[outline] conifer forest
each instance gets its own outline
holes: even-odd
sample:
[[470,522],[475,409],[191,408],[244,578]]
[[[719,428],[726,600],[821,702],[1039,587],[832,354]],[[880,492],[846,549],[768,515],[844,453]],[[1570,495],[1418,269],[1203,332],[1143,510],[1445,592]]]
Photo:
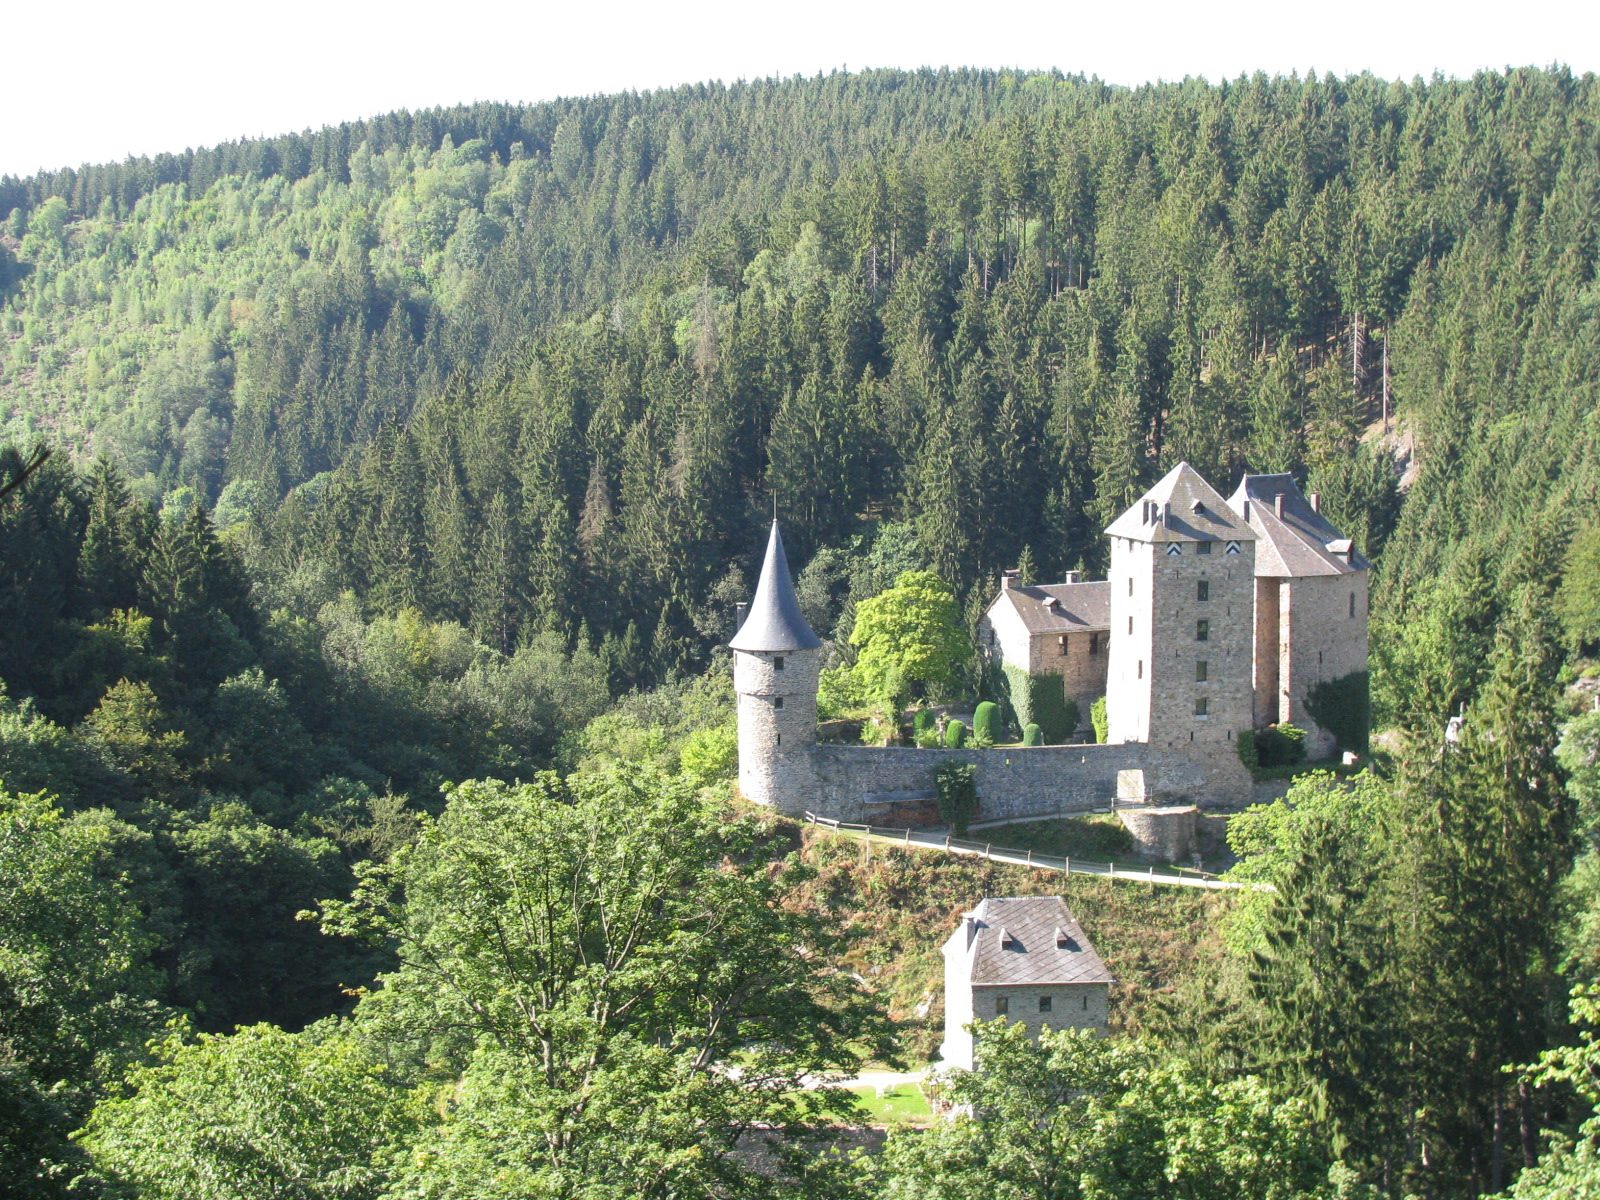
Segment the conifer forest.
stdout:
[[[1310,75],[1117,87],[1080,77],[981,70],[865,71],[557,101],[402,112],[305,132],[0,180],[0,1191],[23,1200],[460,1200],[775,1197],[1547,1200],[1600,1194],[1600,81],[1551,67],[1406,82]],[[1229,891],[1162,890],[842,841],[739,800],[729,642],[777,508],[804,616],[825,642],[823,714],[894,732],[903,714],[858,658],[860,610],[911,572],[946,592],[953,636],[918,699],[968,705],[996,695],[974,640],[1004,568],[1033,583],[1107,572],[1106,525],[1185,460],[1226,494],[1243,473],[1289,472],[1372,561],[1370,717],[1355,769],[1304,770],[1226,824]],[[927,1065],[942,1027],[938,945],[980,897],[1061,893],[1117,975],[1109,1037],[988,1029],[980,1069],[948,1085],[955,1116],[867,1131],[856,1094],[815,1079]]]

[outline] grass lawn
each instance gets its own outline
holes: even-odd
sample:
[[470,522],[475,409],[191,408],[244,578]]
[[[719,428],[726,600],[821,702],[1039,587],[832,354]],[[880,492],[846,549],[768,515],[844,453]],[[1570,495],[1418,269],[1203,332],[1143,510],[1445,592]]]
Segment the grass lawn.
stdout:
[[990,841],[997,846],[1052,855],[1066,855],[1097,861],[1128,858],[1132,850],[1132,837],[1115,815],[1095,815],[1081,818],[1062,818],[1002,825],[970,833],[969,838]]
[[895,1086],[880,1096],[876,1087],[865,1086],[848,1089],[855,1095],[859,1108],[864,1112],[867,1123],[875,1126],[926,1125],[932,1121],[932,1113],[928,1102],[920,1087],[912,1082]]

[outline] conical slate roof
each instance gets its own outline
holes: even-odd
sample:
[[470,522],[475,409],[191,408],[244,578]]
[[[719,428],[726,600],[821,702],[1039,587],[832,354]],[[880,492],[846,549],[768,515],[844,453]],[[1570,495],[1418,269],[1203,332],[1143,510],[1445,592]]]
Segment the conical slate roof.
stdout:
[[821,641],[810,628],[802,614],[794,589],[777,521],[774,520],[755,596],[743,623],[729,644],[732,650],[751,652],[783,652],[820,648]]

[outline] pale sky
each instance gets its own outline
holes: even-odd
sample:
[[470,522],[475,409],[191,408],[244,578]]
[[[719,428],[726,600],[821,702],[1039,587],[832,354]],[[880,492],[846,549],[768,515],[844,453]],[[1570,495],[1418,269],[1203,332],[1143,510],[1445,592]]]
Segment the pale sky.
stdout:
[[919,4],[832,0],[782,4],[701,0],[497,4],[476,0],[321,1],[157,0],[62,4],[17,0],[0,17],[0,175],[305,129],[390,111],[486,100],[526,101],[700,82],[879,67],[962,66],[1054,68],[1126,84],[1196,75],[1214,81],[1252,71],[1347,74],[1367,70],[1386,78],[1469,74],[1480,68],[1564,63],[1578,73],[1600,70],[1600,3],[1529,0],[1443,4],[1237,0],[1137,3],[1120,0],[931,0]]

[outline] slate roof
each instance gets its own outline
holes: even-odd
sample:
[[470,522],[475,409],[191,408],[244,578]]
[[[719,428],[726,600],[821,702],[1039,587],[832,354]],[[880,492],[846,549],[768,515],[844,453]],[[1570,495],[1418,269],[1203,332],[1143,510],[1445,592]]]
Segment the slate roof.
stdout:
[[[1256,576],[1283,578],[1342,575],[1368,569],[1369,563],[1346,537],[1321,514],[1314,510],[1289,474],[1245,475],[1228,503],[1235,512],[1245,514],[1248,500],[1248,521],[1257,534]],[[1276,499],[1280,494],[1284,498],[1282,518],[1276,515]]]
[[[1108,984],[1115,981],[1059,895],[1003,898],[987,897],[971,913],[966,914],[944,949],[966,957],[968,983],[981,986],[1046,986],[1076,984]],[[969,918],[976,923],[975,937],[965,946]],[[1064,936],[1058,946],[1058,933]]]
[[794,589],[778,524],[774,519],[756,592],[744,621],[729,644],[732,650],[751,652],[782,652],[819,648],[822,643],[803,617]]
[[1107,536],[1159,543],[1213,541],[1254,541],[1256,535],[1216,490],[1185,462],[1177,465],[1105,530]]
[[[1015,584],[1001,591],[995,603],[1010,602],[1031,635],[1109,630],[1110,583],[1105,581],[1022,586]],[[1052,598],[1058,602],[1055,608],[1048,603]]]

